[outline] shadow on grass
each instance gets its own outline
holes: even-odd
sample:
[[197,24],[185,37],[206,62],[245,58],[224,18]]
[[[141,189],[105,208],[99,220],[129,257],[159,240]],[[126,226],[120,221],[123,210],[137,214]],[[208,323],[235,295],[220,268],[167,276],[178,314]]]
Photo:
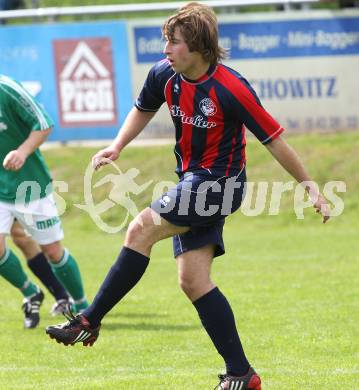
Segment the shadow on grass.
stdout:
[[114,331],[124,329],[134,330],[149,331],[170,331],[168,332],[176,331],[180,331],[184,332],[189,331],[196,330],[200,328],[200,326],[189,325],[181,324],[172,324],[174,325],[166,324],[158,324],[141,322],[139,323],[128,324],[120,323],[107,323],[103,324],[103,330]]

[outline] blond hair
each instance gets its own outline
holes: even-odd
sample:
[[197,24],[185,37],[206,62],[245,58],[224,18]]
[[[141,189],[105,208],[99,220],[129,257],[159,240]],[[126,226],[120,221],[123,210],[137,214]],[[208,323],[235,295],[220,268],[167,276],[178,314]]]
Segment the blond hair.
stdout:
[[218,25],[217,18],[212,8],[211,8],[206,5],[195,2],[191,2],[180,8],[177,14],[171,16],[164,24],[162,28],[162,33],[165,38],[170,41],[174,39],[175,29],[178,27],[188,47],[191,52],[196,51],[200,53],[205,61],[214,64],[227,57],[227,53],[225,49],[221,48],[218,41]]

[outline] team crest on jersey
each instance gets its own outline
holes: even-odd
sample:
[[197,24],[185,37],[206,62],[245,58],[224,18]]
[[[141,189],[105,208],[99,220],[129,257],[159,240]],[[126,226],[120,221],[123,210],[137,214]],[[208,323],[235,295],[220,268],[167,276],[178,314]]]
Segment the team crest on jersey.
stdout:
[[212,99],[208,98],[203,98],[199,104],[199,106],[203,114],[207,116],[212,116],[216,114],[217,110],[217,108]]

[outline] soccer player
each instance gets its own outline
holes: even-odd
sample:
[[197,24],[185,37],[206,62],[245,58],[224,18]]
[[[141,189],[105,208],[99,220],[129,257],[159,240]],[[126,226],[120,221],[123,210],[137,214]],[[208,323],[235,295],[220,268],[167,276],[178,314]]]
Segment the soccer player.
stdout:
[[[246,358],[236,327],[234,316],[228,301],[211,279],[210,272],[214,257],[225,253],[222,232],[226,216],[238,209],[242,201],[244,184],[246,180],[245,163],[245,125],[298,182],[310,181],[310,177],[296,154],[280,136],[284,130],[264,109],[255,93],[246,80],[237,72],[221,63],[226,53],[218,44],[217,20],[212,8],[196,3],[189,3],[166,21],[163,27],[166,59],[154,65],[150,71],[141,92],[118,134],[110,146],[98,152],[93,158],[93,165],[95,169],[117,159],[125,146],[141,132],[165,101],[168,106],[176,131],[175,151],[179,183],[145,209],[129,224],[123,248],[100,288],[92,304],[80,315],[63,324],[48,327],[46,331],[51,337],[66,345],[81,342],[85,345],[92,345],[97,339],[102,319],[140,280],[148,265],[152,247],[157,241],[173,236],[174,252],[178,268],[179,284],[197,311],[203,326],[226,365],[226,374],[220,376],[219,389],[261,389],[261,380]],[[329,218],[329,209],[325,199],[320,193],[315,193],[314,206],[323,216],[323,223]],[[306,189],[315,192],[309,183]]]
[[15,218],[22,224],[33,238],[40,246],[41,250],[48,259],[55,274],[75,301],[75,311],[81,311],[88,306],[84,291],[80,273],[77,263],[68,251],[62,247],[61,241],[64,236],[52,192],[51,177],[43,158],[38,148],[46,139],[52,128],[53,124],[47,113],[19,83],[4,75],[0,75],[0,157],[1,161],[0,170],[0,275],[6,279],[12,285],[20,290],[24,297],[23,309],[25,314],[24,328],[35,328],[39,322],[39,308],[44,298],[43,292],[32,282],[28,278],[23,269],[17,256],[7,247],[5,237],[9,234]]
[[37,243],[33,240],[29,234],[27,234],[21,224],[17,220],[12,225],[10,234],[13,242],[21,251],[27,261],[27,264],[30,269],[40,280],[47,289],[53,296],[56,299],[50,311],[53,316],[68,312],[71,302],[69,295],[61,283],[57,278],[48,262],[46,257]]

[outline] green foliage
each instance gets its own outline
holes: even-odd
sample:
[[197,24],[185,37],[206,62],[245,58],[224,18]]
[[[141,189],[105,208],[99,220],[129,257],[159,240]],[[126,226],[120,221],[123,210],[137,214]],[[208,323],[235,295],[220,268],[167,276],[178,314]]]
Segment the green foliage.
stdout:
[[[297,220],[293,211],[292,195],[288,195],[278,216],[270,216],[266,213],[256,217],[247,217],[239,211],[229,217],[225,227],[226,255],[214,262],[212,277],[231,302],[246,353],[262,377],[265,389],[318,389],[356,388],[358,383],[357,334],[359,315],[357,308],[359,289],[358,197],[359,189],[358,158],[359,133],[330,134],[288,137],[321,187],[328,180],[344,180],[347,184],[344,213],[324,226],[311,209],[306,210],[304,219]],[[172,257],[171,240],[165,240],[154,247],[149,268],[138,286],[106,316],[99,339],[93,348],[60,346],[45,336],[45,325],[62,322],[61,318],[52,318],[47,314],[53,302],[49,293],[41,311],[42,318],[40,327],[32,331],[22,330],[21,295],[0,279],[2,295],[0,310],[3,325],[0,337],[1,352],[0,389],[132,389],[136,390],[159,389],[182,390],[186,388],[211,389],[216,383],[216,373],[223,369],[223,364],[201,327],[194,309],[177,287],[176,266]],[[63,216],[66,237],[64,242],[80,263],[88,296],[91,300],[116,257],[124,237],[120,234],[107,234],[98,229],[85,213],[72,205]],[[69,204],[83,201],[82,186],[84,170],[95,149],[64,147],[44,153],[56,179],[69,182],[69,192],[61,194]],[[123,171],[136,166],[142,173],[136,181],[141,184],[149,180],[175,180],[172,170],[174,163],[171,147],[127,148],[119,159],[119,167]],[[247,155],[249,180],[290,181],[289,177],[258,142],[249,140]],[[151,200],[150,191],[137,200],[139,208]],[[94,181],[112,171],[110,166],[99,171]],[[111,189],[104,187],[99,188],[97,202]],[[120,215],[113,215],[112,223],[120,221]]]

